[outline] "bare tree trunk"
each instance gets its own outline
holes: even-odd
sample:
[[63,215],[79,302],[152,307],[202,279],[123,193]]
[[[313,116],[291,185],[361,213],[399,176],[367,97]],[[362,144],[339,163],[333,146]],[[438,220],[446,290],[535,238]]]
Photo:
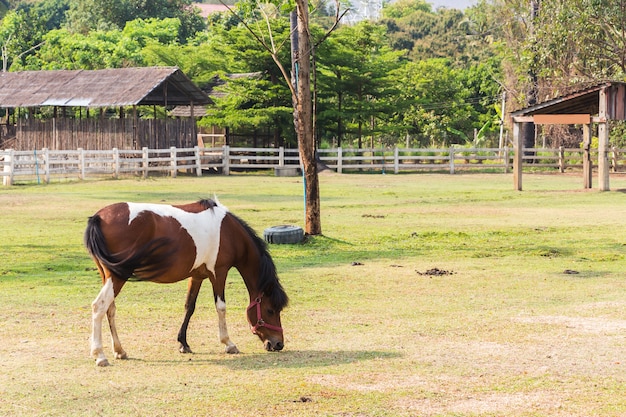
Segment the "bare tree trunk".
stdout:
[[297,40],[297,55],[294,61],[294,68],[296,92],[294,99],[294,122],[304,174],[305,188],[305,233],[312,235],[318,235],[322,234],[321,225],[319,183],[316,156],[315,139],[313,133],[313,114],[310,84],[310,67],[311,63],[310,59],[311,47],[309,29],[308,0],[297,0],[297,22],[296,26]]

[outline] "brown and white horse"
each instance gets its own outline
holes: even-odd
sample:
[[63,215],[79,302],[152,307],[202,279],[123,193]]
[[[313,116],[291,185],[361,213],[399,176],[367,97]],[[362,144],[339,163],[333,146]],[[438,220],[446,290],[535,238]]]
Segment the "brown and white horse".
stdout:
[[120,343],[115,324],[115,298],[129,278],[160,283],[173,283],[189,278],[184,317],[178,336],[181,353],[191,353],[186,336],[189,321],[195,309],[197,297],[204,279],[209,278],[213,287],[214,299],[219,321],[219,340],[226,345],[226,353],[239,353],[237,347],[229,338],[226,323],[225,284],[228,271],[234,266],[242,276],[250,296],[250,304],[247,310],[247,317],[253,333],[258,335],[267,351],[281,351],[284,345],[280,314],[288,302],[288,298],[277,276],[275,266],[264,241],[244,222],[217,201],[202,200],[194,203],[183,205],[172,205],[137,203],[116,203],[103,208],[89,219],[84,238],[86,247],[94,260],[102,278],[103,286],[92,304],[92,324],[91,353],[100,367],[109,365],[102,348],[102,319],[107,314],[115,357],[124,360],[127,355]]

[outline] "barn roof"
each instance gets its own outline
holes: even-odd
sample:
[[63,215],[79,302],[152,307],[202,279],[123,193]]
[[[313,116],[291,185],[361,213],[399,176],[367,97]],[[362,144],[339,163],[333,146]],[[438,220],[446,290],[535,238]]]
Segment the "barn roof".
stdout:
[[10,72],[0,73],[0,108],[52,106],[109,107],[135,105],[187,105],[191,103],[202,105],[210,102],[207,95],[176,67],[145,67],[135,68],[92,70],[67,70]]

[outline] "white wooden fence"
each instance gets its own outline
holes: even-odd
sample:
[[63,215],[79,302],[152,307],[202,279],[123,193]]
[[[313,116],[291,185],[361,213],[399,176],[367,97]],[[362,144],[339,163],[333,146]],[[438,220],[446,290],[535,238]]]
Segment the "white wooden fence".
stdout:
[[[233,170],[253,170],[272,169],[278,174],[287,171],[291,174],[296,174],[299,167],[298,149],[270,148],[233,148],[225,146],[218,148],[184,148],[128,150],[51,150],[47,149],[28,151],[0,150],[0,173],[4,185],[13,185],[16,181],[31,182],[50,182],[51,178],[72,178],[85,179],[89,177],[135,175],[146,177],[152,172],[174,177],[181,171],[201,176],[205,172],[220,172],[228,176]],[[427,170],[454,173],[461,170],[508,171],[512,166],[512,148],[464,148],[452,147],[447,149],[415,148],[369,149],[319,149],[318,154],[320,162],[339,173],[361,171],[376,171],[390,173]],[[582,169],[582,150],[577,148],[569,149],[525,149],[524,166],[545,169],[554,169],[563,172],[567,169]],[[612,149],[610,157],[613,171],[626,170],[626,149]],[[597,160],[597,152],[591,160]]]

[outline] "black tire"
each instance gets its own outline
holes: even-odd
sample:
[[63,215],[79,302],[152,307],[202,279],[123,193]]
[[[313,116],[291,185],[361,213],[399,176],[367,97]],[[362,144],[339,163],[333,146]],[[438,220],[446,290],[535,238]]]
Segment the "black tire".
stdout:
[[264,230],[264,240],[269,243],[276,244],[293,244],[300,243],[304,237],[304,233],[302,228],[297,226],[287,225],[276,226],[270,227]]

